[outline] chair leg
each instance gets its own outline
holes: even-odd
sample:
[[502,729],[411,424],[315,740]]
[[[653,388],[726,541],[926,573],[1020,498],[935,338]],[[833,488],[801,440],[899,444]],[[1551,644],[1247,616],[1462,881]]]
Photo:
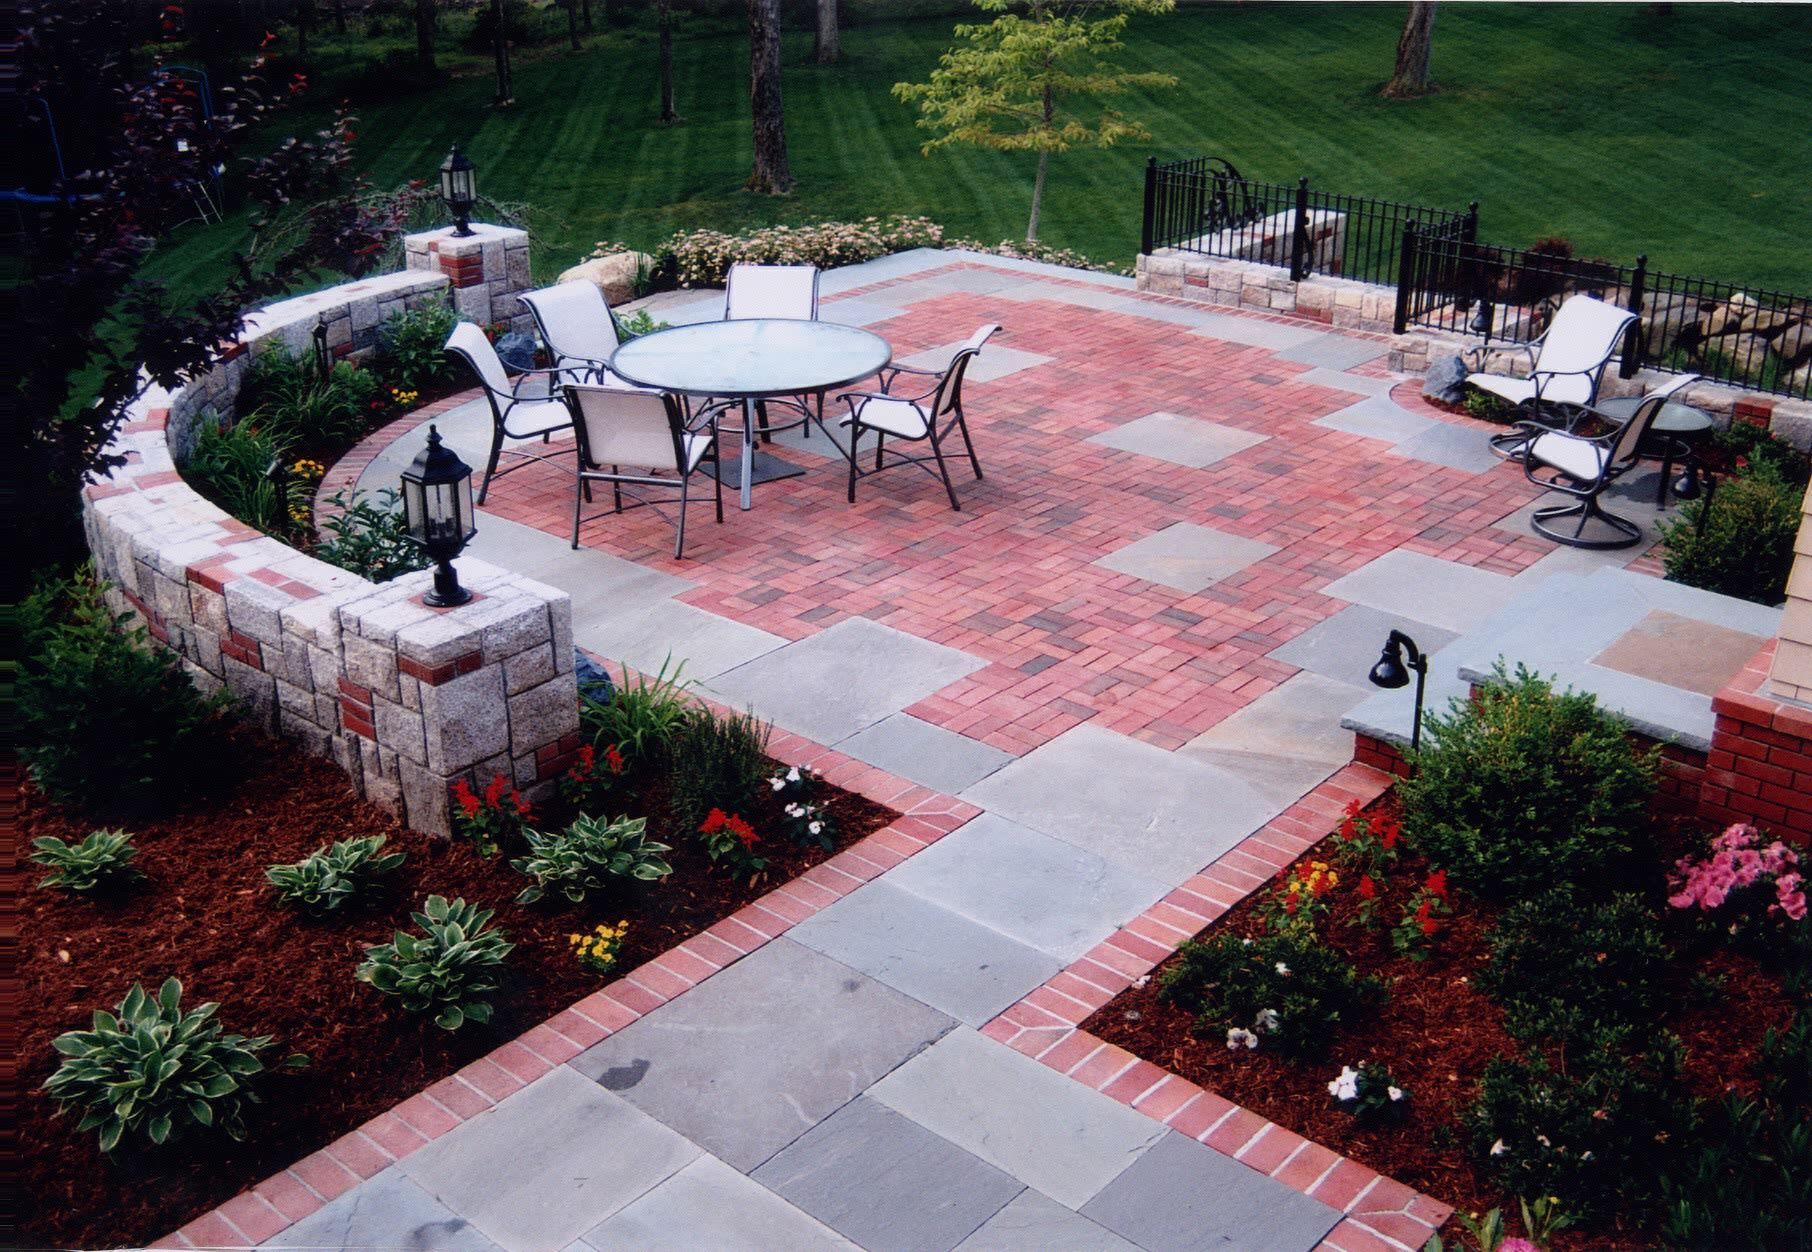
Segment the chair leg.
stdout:
[[875,459],[875,470],[878,471],[882,468],[882,462],[883,448],[885,436],[883,432],[877,430],[877,439]]
[[714,437],[711,452],[711,460],[713,465],[712,476],[714,484],[715,504],[715,518],[717,523],[721,524],[724,518],[723,507],[723,487],[721,471],[721,450]]
[[675,560],[682,559],[689,489],[690,474],[682,473],[680,484],[681,489],[680,504],[675,551]]
[[[1594,494],[1574,504],[1549,506],[1538,510],[1531,517],[1531,527],[1535,532],[1558,543],[1584,549],[1616,549],[1632,546],[1640,542],[1644,533],[1640,526],[1627,519],[1603,510]],[[1623,537],[1615,539],[1587,539],[1583,535],[1586,524],[1593,520],[1602,523]],[[1570,534],[1556,528],[1553,524],[1576,518]]]
[[[620,483],[613,478],[612,483],[614,511],[618,513],[622,512],[622,505]],[[612,464],[612,474],[620,473],[620,466]]]
[[852,421],[849,430],[850,445],[848,455],[849,471],[847,489],[847,503],[854,504],[856,481],[858,476],[857,449],[861,428],[858,422]]
[[953,409],[957,427],[960,433],[975,476],[977,480],[982,480],[984,476],[975,453],[973,447],[960,406],[960,404]]
[[939,473],[954,511],[961,511],[961,507],[954,490],[940,445],[940,436],[933,430],[929,440]]
[[476,503],[480,506],[484,505],[490,483],[495,474],[500,459],[503,435],[500,427],[494,427],[493,441],[482,480]]
[[[574,518],[573,525],[572,548],[577,549],[579,545],[579,533],[581,520],[582,498],[581,492],[575,490]],[[581,478],[580,485],[588,489],[590,485]],[[590,500],[588,494],[583,497],[584,500]]]

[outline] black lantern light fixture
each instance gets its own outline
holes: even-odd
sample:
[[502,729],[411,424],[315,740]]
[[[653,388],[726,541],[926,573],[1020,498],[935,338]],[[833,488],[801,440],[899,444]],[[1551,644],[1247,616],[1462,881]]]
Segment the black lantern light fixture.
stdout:
[[1418,750],[1422,718],[1425,682],[1428,666],[1427,659],[1412,639],[1401,631],[1392,629],[1379,659],[1370,672],[1369,679],[1374,685],[1388,689],[1399,689],[1409,684],[1409,671],[1416,673],[1416,689],[1411,741],[1411,752]]
[[406,534],[437,563],[433,590],[423,595],[423,603],[433,607],[449,607],[468,603],[473,595],[460,585],[451,563],[475,534],[473,494],[471,484],[472,470],[452,450],[444,446],[435,426],[431,426],[427,446],[401,477]]
[[475,232],[471,231],[468,224],[471,213],[476,203],[476,188],[475,167],[455,143],[439,169],[441,196],[455,222],[454,237],[471,237]]

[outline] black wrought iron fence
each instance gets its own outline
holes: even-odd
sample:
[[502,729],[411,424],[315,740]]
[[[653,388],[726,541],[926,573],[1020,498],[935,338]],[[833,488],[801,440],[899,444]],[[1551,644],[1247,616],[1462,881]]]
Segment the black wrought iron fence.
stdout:
[[1711,379],[1797,399],[1812,399],[1812,296],[1793,295],[1730,283],[1647,271],[1636,307],[1642,316],[1637,357],[1642,364],[1674,372],[1692,371]]
[[1418,219],[1434,227],[1459,229],[1467,221],[1476,232],[1476,204],[1463,213],[1317,190],[1303,177],[1294,186],[1245,180],[1225,159],[1206,157],[1160,165],[1154,158],[1147,164],[1141,251],[1148,254],[1160,248],[1289,267],[1294,281],[1317,273],[1388,285],[1396,282],[1404,225]]

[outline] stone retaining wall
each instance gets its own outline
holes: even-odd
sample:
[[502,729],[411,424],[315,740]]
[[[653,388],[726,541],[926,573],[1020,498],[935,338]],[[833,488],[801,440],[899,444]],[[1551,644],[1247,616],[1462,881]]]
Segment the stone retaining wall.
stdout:
[[[353,283],[272,306],[248,321],[247,333],[209,374],[170,394],[154,388],[134,408],[111,445],[128,463],[85,489],[84,512],[90,550],[116,609],[133,611],[160,643],[177,651],[202,691],[230,690],[252,724],[339,763],[362,796],[398,814],[411,827],[439,835],[449,833],[449,788],[461,778],[480,788],[495,774],[506,774],[535,798],[550,791],[580,744],[569,597],[565,593],[471,558],[460,562],[461,581],[477,594],[471,604],[437,611],[420,603],[433,578],[426,570],[380,585],[300,553],[230,517],[182,482],[175,465],[191,444],[202,408],[228,410],[260,345],[279,342],[307,351],[315,325],[325,322],[332,351],[345,358],[367,351],[388,312],[437,296],[447,285],[445,274],[411,271]],[[500,283],[526,282],[526,253],[516,275],[514,250],[499,247],[481,256],[480,282],[490,301]],[[424,421],[454,400],[421,411]],[[506,271],[492,278],[493,259]]]

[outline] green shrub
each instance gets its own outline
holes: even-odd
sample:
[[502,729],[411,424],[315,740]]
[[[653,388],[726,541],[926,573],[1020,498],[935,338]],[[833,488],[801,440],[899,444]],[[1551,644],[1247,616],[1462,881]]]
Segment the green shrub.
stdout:
[[760,790],[767,786],[772,767],[765,750],[773,728],[750,713],[717,716],[701,706],[696,708],[672,747],[669,777],[672,809],[679,829],[695,830],[713,807],[729,813],[747,813]]
[[621,340],[626,341],[669,328],[671,323],[655,320],[646,309],[642,309],[627,317],[618,319],[617,328]]
[[1541,896],[1514,905],[1503,914],[1492,937],[1492,955],[1477,982],[1506,1009],[1506,1029],[1522,1040],[1550,1039],[1573,1046],[1607,1023],[1626,1023],[1642,1033],[1654,1027],[1669,999],[1666,977],[1671,956],[1652,910],[1636,894],[1620,893],[1601,903],[1591,903],[1577,890],[1563,883]]
[[1301,932],[1290,931],[1249,941],[1226,933],[1181,945],[1176,963],[1160,977],[1160,997],[1198,1014],[1197,1032],[1206,1035],[1225,1034],[1229,1048],[1269,1046],[1287,1055],[1316,1058],[1326,1053],[1337,1029],[1382,1004],[1387,992],[1376,978],[1362,977],[1340,954]]
[[1663,1033],[1638,1054],[1626,1054],[1627,1032],[1615,1030],[1569,1054],[1564,1072],[1537,1055],[1521,1061],[1498,1057],[1486,1067],[1477,1099],[1462,1114],[1472,1156],[1484,1173],[1511,1195],[1556,1195],[1568,1210],[1591,1222],[1626,1213],[1639,1223],[1651,1213],[1659,1199],[1659,1179],[1671,1171],[1691,1131],[1694,1109],[1680,1085],[1681,1042]]
[[1705,456],[1720,472],[1772,472],[1783,481],[1793,485],[1805,486],[1812,475],[1812,459],[1791,444],[1759,426],[1742,421],[1733,421],[1730,426],[1712,434]]
[[683,660],[669,671],[670,655],[652,680],[643,675],[631,683],[626,665],[622,682],[605,702],[581,695],[581,720],[584,731],[590,735],[596,753],[603,754],[613,747],[619,751],[625,770],[639,777],[666,764],[674,746],[689,722],[692,704],[685,692],[691,683],[682,679]]
[[373,892],[382,876],[391,873],[405,861],[406,853],[379,854],[387,839],[379,835],[343,840],[316,850],[297,863],[273,865],[265,869],[266,877],[277,890],[280,902],[316,915],[324,915]]
[[420,393],[451,384],[457,377],[457,372],[445,352],[445,344],[458,319],[453,309],[445,303],[432,303],[394,314],[379,328],[378,348],[371,366],[380,377],[398,389]]
[[139,851],[131,843],[131,837],[125,830],[95,830],[77,845],[49,836],[33,839],[33,846],[39,850],[30,855],[30,861],[53,868],[53,872],[40,881],[39,887],[55,887],[82,893],[107,889],[139,876],[131,863]]
[[38,786],[52,799],[98,813],[138,814],[163,810],[219,770],[219,713],[227,697],[201,698],[175,654],[149,645],[144,627],[128,628],[129,615],[111,613],[86,568],[71,580],[42,584],[20,608],[23,657],[16,693],[23,729],[20,752]]
[[1700,1132],[1676,1169],[1660,1182],[1666,1212],[1661,1231],[1668,1247],[1719,1252],[1742,1248],[1758,1252],[1812,1248],[1812,1121],[1803,1105],[1796,1113],[1733,1095],[1709,1110]]
[[475,908],[459,898],[449,903],[443,896],[429,895],[422,911],[410,915],[422,932],[420,936],[397,930],[391,943],[367,947],[365,959],[356,969],[355,978],[399,999],[409,1012],[436,1012],[435,1023],[447,1031],[456,1030],[468,1020],[484,1025],[492,1016],[492,1005],[482,997],[498,989],[504,960],[513,949],[503,931],[487,927],[494,911]]
[[184,472],[189,483],[204,496],[241,521],[265,533],[281,538],[291,537],[307,522],[309,502],[307,483],[287,473],[287,447],[245,421],[229,428],[205,422]]
[[312,549],[313,556],[377,583],[388,582],[406,573],[426,568],[433,563],[424,550],[408,536],[396,489],[383,488],[374,504],[362,491],[354,490],[349,499],[344,492],[333,493],[322,502],[341,511],[321,523],[321,529],[333,536]]
[[1414,757],[1415,772],[1399,785],[1404,836],[1433,863],[1447,869],[1456,885],[1483,897],[1509,900],[1536,894],[1557,882],[1592,883],[1597,896],[1617,885],[1598,880],[1626,858],[1646,833],[1645,807],[1654,785],[1654,758],[1637,755],[1618,720],[1600,713],[1591,694],[1553,691],[1547,682],[1519,665],[1513,678],[1500,667],[1472,701],[1456,700],[1448,713],[1429,718],[1426,744]]
[[[812,264],[824,269],[859,263],[896,252],[942,245],[942,228],[926,218],[892,215],[885,219],[870,216],[859,222],[826,222],[802,226],[755,227],[732,234],[710,230],[679,231],[654,249],[660,271],[684,287],[723,285],[730,265],[739,262],[774,264]],[[596,258],[632,250],[622,243],[601,242],[589,256]]]
[[1664,565],[1668,580],[1768,605],[1782,602],[1794,556],[1793,547],[1801,522],[1804,487],[1785,481],[1775,467],[1753,467],[1748,471],[1724,479],[1702,498],[1682,505],[1678,519],[1660,525],[1665,544]]
[[251,368],[239,401],[240,425],[251,426],[278,447],[331,452],[342,450],[364,434],[385,406],[384,387],[379,376],[347,361],[335,362],[323,378],[312,360],[298,359],[280,345],[260,355]]
[[[135,983],[115,1012],[95,1011],[91,1029],[64,1033],[52,1045],[65,1058],[43,1087],[64,1113],[80,1111],[78,1131],[99,1130],[99,1149],[110,1153],[127,1136],[152,1144],[162,1144],[193,1126],[214,1127],[237,1139],[245,1139],[244,1107],[259,1100],[247,1083],[265,1069],[258,1055],[272,1045],[272,1037],[227,1034],[213,1017],[219,1005],[209,1002],[185,1013],[180,1006],[182,983],[170,977],[153,998]],[[284,1060],[285,1068],[307,1064],[298,1053]]]
[[1519,411],[1516,405],[1495,394],[1473,387],[1467,389],[1462,404],[1467,415],[1478,420],[1507,425],[1517,420]]
[[548,833],[529,831],[525,833],[530,855],[510,861],[512,869],[534,880],[516,897],[519,905],[538,901],[550,887],[575,904],[583,902],[589,891],[607,891],[627,880],[653,881],[671,873],[671,866],[662,856],[672,848],[647,838],[645,818],[619,817],[613,821],[582,815],[563,831]]

